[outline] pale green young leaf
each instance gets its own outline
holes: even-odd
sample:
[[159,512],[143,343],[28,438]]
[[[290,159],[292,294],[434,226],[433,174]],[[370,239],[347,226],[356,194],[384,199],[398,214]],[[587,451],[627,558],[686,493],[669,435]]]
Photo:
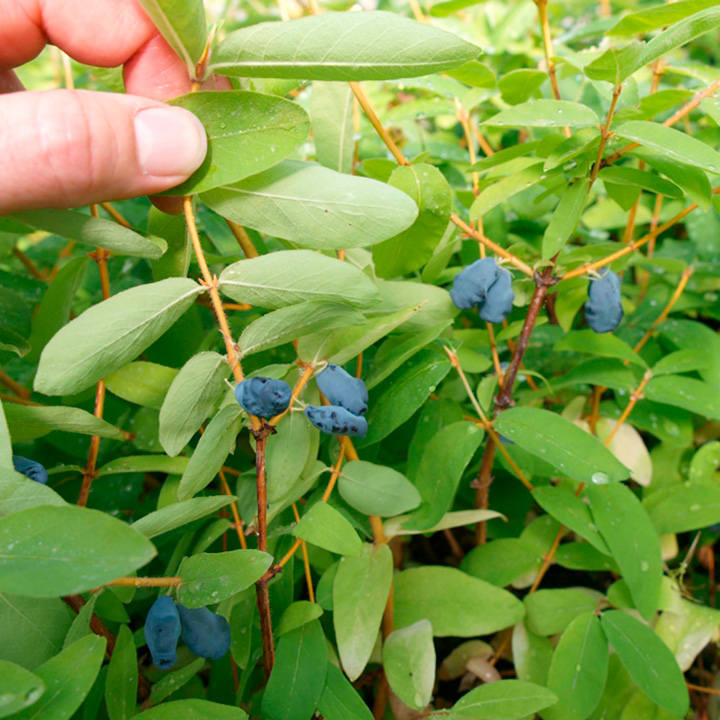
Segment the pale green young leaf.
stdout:
[[11,217],[31,227],[71,239],[86,245],[102,247],[118,255],[132,256],[153,259],[159,258],[168,247],[162,238],[146,237],[113,221],[69,210],[53,209],[37,209],[15,214]]
[[29,707],[13,716],[18,720],[66,720],[72,716],[90,690],[102,664],[107,639],[91,633],[35,669],[34,673],[45,684],[45,691],[39,699]]
[[196,608],[219,602],[246,589],[262,576],[272,563],[272,556],[262,551],[243,549],[219,553],[200,553],[185,558],[178,569],[182,581],[177,591],[178,601],[190,608]]
[[274,666],[263,695],[262,704],[262,716],[268,720],[306,720],[312,716],[323,692],[328,664],[326,639],[320,621],[314,620],[285,634],[279,639]]
[[494,127],[577,127],[596,126],[600,121],[594,111],[587,106],[579,103],[561,100],[539,99],[525,102],[504,110],[485,120],[482,124]]
[[619,483],[603,485],[591,485],[586,490],[595,524],[611,551],[613,558],[617,564],[629,589],[635,605],[646,620],[650,620],[658,607],[663,568],[659,538],[644,507],[630,489]]
[[347,303],[357,307],[369,307],[379,300],[377,289],[371,279],[362,271],[348,263],[308,250],[286,250],[234,263],[225,268],[220,276],[220,290],[234,300],[272,309],[310,300]]
[[599,702],[604,688],[607,674],[609,654],[607,641],[595,613],[591,612],[576,617],[565,630],[553,654],[548,677],[548,689],[555,693],[559,699],[558,703],[544,710],[542,714],[543,720],[574,720],[579,717],[589,717]]
[[348,84],[336,82],[323,82],[318,80],[313,82],[310,106],[310,115],[317,158],[321,165],[341,173],[351,173],[354,148],[353,133],[353,93]]
[[438,523],[429,528],[421,530],[406,528],[405,523],[413,516],[409,515],[402,515],[394,517],[384,522],[383,529],[385,536],[389,539],[397,535],[410,535],[432,533],[447,529],[469,525],[497,518],[507,519],[497,511],[482,509],[475,510],[464,510],[445,513]]
[[420,502],[420,495],[415,487],[405,476],[393,469],[385,466],[359,460],[346,463],[338,481],[338,488],[341,496],[353,508],[366,515],[394,516],[417,507]]
[[562,474],[581,482],[614,482],[626,479],[629,475],[629,470],[622,465],[599,440],[559,415],[543,409],[526,407],[516,407],[501,413],[496,423],[496,430],[525,450],[556,467]]
[[132,633],[127,625],[122,625],[117,633],[115,646],[109,663],[105,689],[105,696],[106,706],[110,720],[128,720],[135,715],[138,674],[137,655]]
[[436,661],[432,627],[428,620],[420,620],[412,625],[394,631],[387,636],[383,645],[382,656],[383,668],[392,691],[408,706],[417,710],[422,710],[427,706],[431,699],[436,673]]
[[202,352],[193,356],[181,369],[172,382],[163,401],[159,417],[159,441],[169,456],[175,456],[182,450],[211,412],[213,407],[225,390],[224,380],[230,372],[226,359],[216,352]]
[[343,669],[352,682],[358,678],[367,664],[375,644],[392,580],[393,572],[392,554],[386,544],[375,546],[364,544],[362,553],[356,557],[342,557],[333,584],[333,620],[338,650]]
[[2,701],[0,708],[0,718],[12,715],[26,708],[36,702],[45,691],[45,685],[42,679],[21,666],[5,660],[0,660],[0,697]]
[[188,180],[167,193],[174,195],[184,195],[206,191],[219,186],[233,183],[271,167],[294,151],[305,139],[309,131],[308,116],[298,104],[276,96],[246,91],[198,92],[173,99],[171,103],[194,113],[204,125],[208,139],[208,150],[204,161]]
[[15,592],[36,597],[55,597],[77,593],[94,588],[133,571],[149,562],[157,554],[154,546],[141,534],[125,523],[105,513],[76,506],[67,505],[62,507],[44,506],[18,512],[0,519],[0,590]]
[[418,207],[418,217],[411,226],[399,234],[373,247],[372,253],[376,272],[380,277],[389,278],[404,275],[419,269],[429,260],[446,230],[452,208],[452,192],[449,184],[441,172],[433,166],[425,163],[419,163],[414,165],[398,167],[391,175],[388,184],[406,193]]
[[610,643],[633,680],[642,691],[661,707],[680,716],[685,716],[689,706],[689,698],[683,675],[671,651],[653,631],[642,622],[619,610],[611,610],[602,614],[601,619],[602,628]]
[[182,476],[177,492],[178,499],[182,501],[190,498],[202,490],[211,482],[223,465],[228,456],[234,449],[237,437],[242,425],[242,412],[239,405],[233,404],[224,407],[213,417],[199,441]]
[[148,538],[154,537],[213,513],[236,499],[234,496],[220,495],[216,496],[198,497],[164,506],[160,509],[146,515],[133,523],[132,527]]
[[320,165],[294,160],[286,160],[272,168],[240,182],[204,193],[200,199],[224,217],[267,234],[287,239],[302,247],[330,250],[369,246],[396,235],[410,226],[419,212],[414,202],[406,193],[373,179],[344,174]]
[[463,695],[450,710],[448,720],[521,720],[557,702],[557,696],[545,687],[524,681],[511,679],[484,684]]
[[476,58],[481,49],[447,32],[387,12],[367,11],[362,13],[346,12],[330,12],[280,23],[268,22],[241,29],[230,34],[214,53],[210,70],[225,75],[259,77],[292,77],[315,80],[379,80],[431,74],[454,67]]
[[293,528],[292,535],[312,544],[338,554],[352,556],[358,555],[362,549],[362,542],[350,522],[341,513],[326,502],[320,501],[315,504],[302,516],[300,522]]
[[34,383],[35,390],[48,395],[61,395],[77,392],[93,385],[100,379],[134,359],[164,333],[193,303],[203,288],[194,281],[184,278],[169,278],[159,282],[146,284],[123,291],[90,308],[62,328],[43,349]]
[[205,12],[202,0],[140,0],[140,4],[152,21],[162,36],[183,62],[191,78],[195,78],[195,66],[201,57],[207,41],[207,29]]
[[[396,573],[394,588],[395,626],[399,628],[405,627],[423,619],[431,621],[434,636],[449,636],[470,637],[489,634],[513,625],[524,616],[523,604],[512,594],[454,568],[438,566],[423,566]],[[482,612],[478,614],[478,608],[482,608]]]

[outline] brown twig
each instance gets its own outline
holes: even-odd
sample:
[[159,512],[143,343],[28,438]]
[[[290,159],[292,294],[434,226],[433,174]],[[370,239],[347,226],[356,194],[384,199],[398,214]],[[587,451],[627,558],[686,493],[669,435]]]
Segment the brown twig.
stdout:
[[132,227],[131,225],[124,217],[111,203],[107,202],[101,202],[100,205],[117,223],[128,229]]
[[626,421],[637,401],[643,397],[643,390],[652,377],[652,373],[649,369],[645,373],[638,387],[631,393],[628,404],[619,418],[611,432],[604,442],[605,446],[609,447],[615,435]]
[[29,400],[32,392],[16,381],[1,369],[0,370],[0,383],[10,390],[23,400]]
[[590,188],[594,183],[602,164],[603,155],[607,141],[612,134],[610,128],[614,114],[618,99],[622,91],[622,83],[615,86],[605,122],[601,129],[601,138],[596,159],[591,172],[590,181]]
[[106,584],[110,586],[150,587],[176,587],[180,585],[182,580],[180,576],[170,576],[168,577],[120,577]]
[[247,258],[259,257],[259,254],[247,232],[243,226],[226,218],[225,220],[227,224]]
[[31,276],[39,280],[44,281],[48,280],[48,274],[38,269],[29,257],[15,246],[12,247],[12,252],[15,256],[23,265],[27,269]]
[[[244,532],[244,525],[237,508],[236,502],[232,501],[230,504],[235,526],[236,532],[242,549],[247,549],[247,543]],[[218,472],[221,482],[221,486],[224,493],[229,496],[233,496],[222,467]]]
[[[534,0],[537,7],[541,25],[545,62],[554,98],[560,100],[561,96],[557,79],[555,63],[553,57],[553,46],[547,11],[548,0]],[[566,137],[571,137],[570,129],[566,126],[563,130]]]

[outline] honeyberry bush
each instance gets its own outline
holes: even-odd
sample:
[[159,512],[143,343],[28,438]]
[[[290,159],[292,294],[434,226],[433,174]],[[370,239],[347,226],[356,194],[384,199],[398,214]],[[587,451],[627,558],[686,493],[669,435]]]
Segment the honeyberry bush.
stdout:
[[[198,82],[214,74],[230,76],[234,91],[193,93],[173,101],[195,112],[206,126],[210,148],[204,167],[171,194],[184,197],[182,216],[164,215],[143,198],[89,208],[25,212],[0,219],[0,718],[262,718],[266,720],[484,719],[716,718],[717,613],[714,549],[720,521],[720,305],[718,301],[720,125],[717,3],[492,1],[382,2],[377,12],[335,3],[228,4],[207,17],[198,0],[142,0],[142,5]],[[322,433],[309,422],[302,408],[323,405],[315,378],[329,362],[343,367],[370,389],[365,438]],[[474,309],[458,310],[448,292],[460,270],[490,256],[511,273],[515,304],[501,323],[485,323]],[[193,639],[184,632],[167,671],[153,666],[143,630],[151,605],[168,594],[157,608],[209,609],[215,618]],[[253,376],[285,381],[294,389],[289,411],[268,420],[248,415],[233,397],[235,384]],[[583,314],[589,285],[610,270],[620,275],[624,319],[614,332],[594,333]],[[121,92],[118,72],[72,64],[76,86]],[[29,87],[52,87],[62,73],[51,54],[21,70]],[[49,472],[46,485],[13,470],[13,455],[40,462]],[[226,625],[231,649],[220,655]]]

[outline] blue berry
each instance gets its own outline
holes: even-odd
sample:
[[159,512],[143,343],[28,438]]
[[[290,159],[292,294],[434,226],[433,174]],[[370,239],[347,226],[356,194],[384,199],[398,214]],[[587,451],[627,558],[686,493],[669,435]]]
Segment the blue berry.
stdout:
[[153,604],[147,616],[144,628],[145,638],[155,666],[159,669],[164,670],[172,668],[177,661],[177,654],[176,650],[181,631],[180,617],[177,609],[172,599],[168,595],[160,596]]
[[250,414],[266,419],[270,419],[287,409],[292,393],[292,389],[285,381],[263,377],[253,377],[238,383],[235,389],[235,396],[239,404]]
[[460,309],[470,309],[477,305],[480,317],[489,322],[500,323],[512,308],[514,297],[511,284],[513,279],[508,271],[498,266],[494,258],[484,258],[463,269],[455,278],[450,294],[455,305]]
[[43,465],[30,459],[20,456],[13,456],[13,464],[16,471],[37,482],[44,484],[46,484],[48,480],[48,475]]
[[306,406],[305,414],[313,425],[322,431],[331,434],[337,434],[355,437],[365,437],[368,427],[367,420],[362,416],[353,414],[342,406]]
[[201,657],[216,660],[224,656],[230,648],[231,638],[230,626],[226,618],[212,612],[205,607],[190,609],[178,604],[178,610],[182,626],[182,639],[192,652]]
[[608,271],[600,279],[591,279],[588,288],[588,301],[584,304],[585,316],[589,327],[597,333],[606,333],[615,330],[623,319],[623,312],[620,289],[621,283],[620,277],[612,271]]
[[333,364],[328,364],[326,368],[318,374],[316,380],[318,387],[332,405],[338,405],[348,410],[355,415],[365,414],[367,410],[368,392],[362,379],[353,377],[340,366]]

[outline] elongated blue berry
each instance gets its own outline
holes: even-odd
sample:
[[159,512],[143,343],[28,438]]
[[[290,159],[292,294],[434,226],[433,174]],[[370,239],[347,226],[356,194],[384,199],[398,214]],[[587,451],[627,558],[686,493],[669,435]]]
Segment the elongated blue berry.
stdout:
[[615,330],[623,319],[623,311],[621,297],[621,279],[617,274],[608,270],[600,279],[591,279],[588,288],[588,299],[584,307],[586,320],[590,328],[597,333],[606,333]]
[[270,419],[287,409],[291,398],[292,390],[288,384],[282,380],[263,377],[253,377],[238,383],[235,389],[235,396],[239,404],[250,414],[266,419]]
[[179,603],[178,610],[182,627],[182,639],[192,652],[201,657],[216,660],[224,656],[230,648],[231,638],[230,626],[226,618],[212,612],[205,607],[194,609],[187,608]]
[[325,433],[336,434],[363,438],[366,434],[368,427],[367,420],[362,416],[353,414],[342,406],[306,406],[305,414],[313,425]]
[[177,661],[177,645],[181,632],[181,625],[178,611],[173,601],[168,595],[159,597],[153,604],[147,616],[144,628],[145,638],[155,666],[163,671],[172,668]]
[[512,289],[512,276],[508,271],[500,268],[498,276],[487,292],[485,302],[478,306],[478,310],[479,316],[488,322],[495,323],[500,323],[512,309],[514,297],[514,293]]
[[13,456],[13,464],[16,471],[37,482],[44,484],[46,484],[48,480],[48,475],[43,465],[38,462],[32,460],[21,456]]
[[365,384],[362,379],[353,377],[340,366],[333,364],[328,364],[326,368],[318,374],[316,379],[318,387],[332,405],[338,405],[357,415],[365,414],[367,410],[368,394]]
[[498,266],[494,258],[483,258],[468,266],[455,277],[450,295],[455,305],[460,309],[470,309],[476,306],[480,317],[489,322],[498,323],[511,311],[514,298],[512,287],[512,277],[508,271]]

